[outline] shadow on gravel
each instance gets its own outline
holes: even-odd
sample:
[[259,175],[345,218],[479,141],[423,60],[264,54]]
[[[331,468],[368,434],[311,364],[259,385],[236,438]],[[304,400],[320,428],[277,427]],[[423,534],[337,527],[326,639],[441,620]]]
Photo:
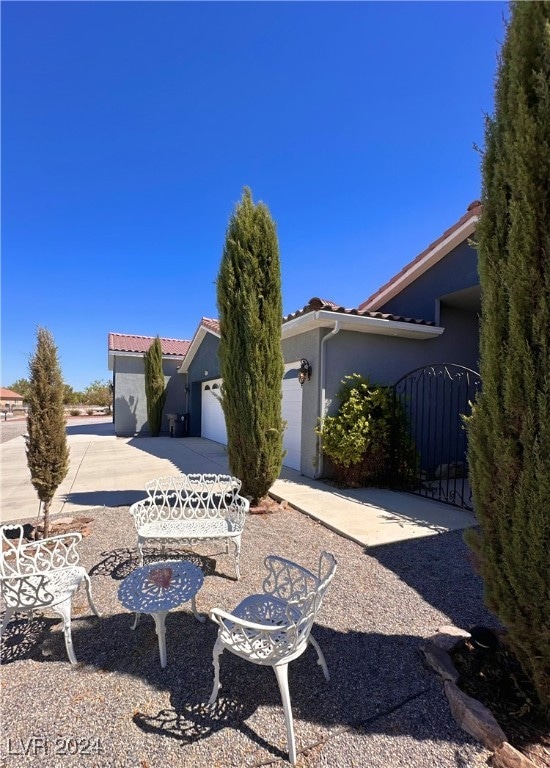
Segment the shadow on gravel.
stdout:
[[[89,576],[109,576],[115,580],[122,580],[140,565],[138,553],[133,549],[123,548],[101,553],[102,560],[89,571]],[[166,548],[164,553],[156,552],[144,555],[144,565],[175,559],[189,561],[201,569],[205,577],[213,575],[223,577],[224,575],[216,571],[216,560],[211,557],[203,556],[194,552],[178,549]]]
[[366,549],[365,553],[396,574],[404,582],[416,591],[428,603],[448,616],[456,626],[467,628],[475,624],[483,623],[492,626],[497,626],[495,617],[483,606],[483,581],[474,571],[469,549],[463,540],[461,530],[428,537],[410,540]]
[[98,507],[115,507],[128,506],[144,498],[146,492],[142,489],[110,490],[83,492],[70,492],[59,496],[65,501],[87,507],[95,506]]
[[[212,652],[218,629],[213,622],[197,623],[188,606],[168,614],[166,625],[168,666],[163,670],[160,666],[157,639],[152,618],[144,615],[134,632],[130,629],[133,617],[129,612],[104,617],[74,616],[72,623],[74,649],[79,662],[75,667],[69,668],[60,622],[41,622],[41,629],[27,638],[24,649],[8,640],[9,662],[31,657],[37,662],[55,661],[64,665],[63,672],[86,677],[87,706],[100,708],[105,691],[94,685],[94,676],[108,674],[114,698],[117,694],[117,681],[120,675],[135,677],[163,694],[168,693],[170,704],[159,709],[154,697],[134,711],[133,722],[141,731],[176,740],[181,747],[205,739],[222,728],[236,729],[275,759],[286,758],[286,747],[280,748],[276,744],[286,744],[286,731],[279,690],[273,670],[249,663],[229,653],[221,656],[221,688],[218,703],[212,710],[205,708],[213,683]],[[441,709],[444,704],[440,683],[424,668],[418,651],[420,638],[410,635],[387,635],[365,632],[340,632],[322,625],[315,625],[315,636],[324,652],[331,675],[331,683],[325,680],[315,652],[311,647],[289,666],[289,682],[298,746],[305,748],[300,720],[327,728],[393,735],[405,734],[419,740],[465,740],[464,734],[441,727]],[[16,650],[28,654],[16,658]],[[203,610],[198,596],[198,610]],[[328,731],[322,738],[331,738]]]

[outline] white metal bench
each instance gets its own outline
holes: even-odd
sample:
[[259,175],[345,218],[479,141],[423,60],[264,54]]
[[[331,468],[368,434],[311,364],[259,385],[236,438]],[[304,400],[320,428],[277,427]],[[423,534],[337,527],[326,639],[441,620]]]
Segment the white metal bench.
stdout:
[[199,474],[182,474],[174,476],[162,477],[145,483],[148,497],[135,503],[130,508],[138,536],[138,548],[140,555],[140,565],[143,565],[143,545],[160,544],[163,550],[167,544],[194,547],[199,542],[207,540],[225,540],[227,553],[230,539],[233,543],[236,575],[240,578],[240,559],[241,537],[250,502],[239,494],[242,481],[229,475]]

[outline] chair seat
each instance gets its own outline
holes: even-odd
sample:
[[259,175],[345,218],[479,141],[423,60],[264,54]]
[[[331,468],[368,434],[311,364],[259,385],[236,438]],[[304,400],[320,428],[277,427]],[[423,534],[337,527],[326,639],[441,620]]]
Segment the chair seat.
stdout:
[[295,607],[289,606],[287,602],[271,595],[263,593],[249,596],[239,603],[232,612],[234,616],[253,622],[271,625],[285,625],[289,623],[288,618],[289,614],[295,622],[299,619],[300,613]]
[[138,534],[141,538],[148,539],[206,539],[218,537],[222,538],[239,535],[240,531],[232,530],[229,521],[222,519],[187,519],[183,520],[165,520],[150,522],[145,524],[139,528]]
[[51,605],[56,605],[72,597],[79,587],[85,576],[86,572],[84,568],[80,566],[73,566],[75,567],[65,568],[48,572],[48,577],[47,590],[55,597]]
[[226,624],[231,633],[225,633],[222,629],[222,637],[229,645],[234,653],[256,664],[273,664],[274,657],[285,657],[285,663],[302,654],[307,645],[307,638],[297,646],[295,632],[289,630],[289,615],[297,622],[301,614],[295,608],[289,607],[286,602],[268,594],[256,594],[246,597],[231,613],[237,618],[271,627],[280,626],[281,632],[270,632],[267,636],[259,635],[257,630],[252,630],[229,621]]

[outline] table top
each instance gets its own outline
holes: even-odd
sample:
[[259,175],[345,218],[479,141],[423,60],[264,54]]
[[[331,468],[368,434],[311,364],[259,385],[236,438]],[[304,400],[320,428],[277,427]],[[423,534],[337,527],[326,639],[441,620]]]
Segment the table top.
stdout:
[[178,560],[170,560],[150,564],[137,568],[121,582],[118,592],[118,598],[124,607],[134,612],[151,613],[170,610],[195,597],[204,582],[204,576],[200,568],[190,562]]

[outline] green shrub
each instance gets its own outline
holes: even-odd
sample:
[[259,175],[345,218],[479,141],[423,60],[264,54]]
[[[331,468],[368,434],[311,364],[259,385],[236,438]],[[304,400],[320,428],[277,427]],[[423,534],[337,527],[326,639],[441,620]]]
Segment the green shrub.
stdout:
[[68,413],[72,416],[77,416],[81,415],[81,414],[80,410],[76,409],[71,409]]
[[145,376],[145,385],[148,423],[149,430],[152,437],[157,437],[160,433],[162,422],[162,416],[166,398],[166,390],[165,379],[163,370],[162,347],[158,334],[144,356]]
[[65,416],[63,403],[64,385],[57,351],[52,334],[48,329],[38,327],[37,332],[37,341],[35,351],[31,356],[29,363],[29,389],[27,399],[28,406],[26,444],[27,463],[30,471],[31,480],[40,501],[43,518],[43,536],[47,538],[49,530],[49,512],[52,500],[58,487],[66,476],[69,468],[69,450],[67,442]]
[[550,716],[550,257],[550,2],[517,3],[513,3],[497,72],[494,115],[487,118],[483,162],[482,214],[477,230],[482,309],[480,331],[480,370],[483,386],[468,423],[470,477],[479,528],[470,530],[465,537],[480,565],[486,603],[507,630],[506,640],[535,686],[543,711]]
[[89,417],[90,416],[94,415],[95,412],[94,409],[90,409],[92,408],[88,409],[87,408],[86,413]]
[[391,388],[378,385],[371,385],[367,379],[359,374],[344,376],[337,398],[341,401],[336,415],[324,417],[316,431],[322,440],[323,451],[333,462],[336,481],[341,484],[354,486],[387,485],[391,478],[392,484],[407,485],[415,470],[416,455],[406,430],[405,418],[399,404],[395,403]]
[[242,494],[251,497],[253,506],[266,496],[280,472],[283,458],[282,381],[284,366],[281,344],[281,328],[282,306],[279,250],[276,228],[268,208],[264,203],[254,203],[250,189],[246,188],[229,221],[217,283],[217,297],[221,332],[219,354],[223,387],[222,405],[227,429],[229,467],[231,472],[242,480]]

